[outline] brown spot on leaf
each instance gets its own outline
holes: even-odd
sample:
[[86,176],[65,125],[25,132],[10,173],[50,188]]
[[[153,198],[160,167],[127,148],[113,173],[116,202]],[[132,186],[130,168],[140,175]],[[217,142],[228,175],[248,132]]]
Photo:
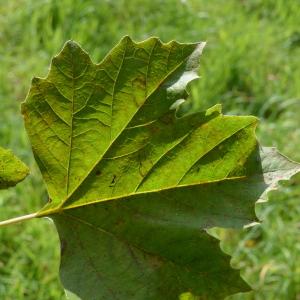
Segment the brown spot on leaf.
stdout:
[[132,85],[136,87],[145,88],[146,84],[145,76],[139,76],[137,77],[133,80]]
[[152,267],[156,269],[157,268],[161,267],[163,263],[163,262],[159,257],[155,256],[151,256],[150,263]]
[[160,121],[166,125],[172,124],[174,120],[174,119],[173,115],[169,114],[167,114],[163,116],[160,118]]
[[124,219],[120,219],[122,218],[118,219],[115,223],[116,226],[120,226],[124,224]]
[[157,133],[159,133],[160,129],[158,126],[154,126],[150,127],[150,130],[153,135]]

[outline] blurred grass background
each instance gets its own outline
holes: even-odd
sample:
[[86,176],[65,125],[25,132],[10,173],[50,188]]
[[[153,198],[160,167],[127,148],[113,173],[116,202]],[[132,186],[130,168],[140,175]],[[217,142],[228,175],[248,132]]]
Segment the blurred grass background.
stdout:
[[[148,0],[38,0],[0,0],[0,146],[11,148],[31,167],[32,176],[16,188],[0,193],[0,220],[36,211],[47,199],[40,175],[34,162],[20,113],[20,102],[24,99],[33,76],[45,76],[52,56],[58,52],[66,40],[74,39],[90,52],[94,62],[98,62],[124,34],[128,34],[138,41],[154,35],[165,41],[173,39],[183,42],[208,41],[207,46],[202,57],[201,78],[189,88],[195,105],[204,109],[216,103],[222,103],[226,114],[254,114],[262,119],[257,135],[263,145],[274,146],[293,159],[300,161],[300,0],[294,0]],[[232,265],[242,269],[242,276],[256,290],[252,293],[230,297],[235,300],[266,299],[293,300],[300,299],[300,204],[300,176],[288,184],[283,184],[279,191],[272,192],[269,203],[257,206],[257,213],[264,221],[261,226],[256,226],[243,231],[221,230],[222,247],[233,256]],[[35,300],[66,299],[57,275],[59,260],[59,243],[54,227],[49,220],[44,219],[0,229],[0,300]]]

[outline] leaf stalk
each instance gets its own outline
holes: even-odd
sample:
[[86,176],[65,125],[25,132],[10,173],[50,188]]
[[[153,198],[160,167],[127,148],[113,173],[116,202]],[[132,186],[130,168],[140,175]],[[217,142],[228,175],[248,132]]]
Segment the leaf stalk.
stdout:
[[18,217],[13,218],[3,221],[0,222],[0,227],[5,226],[12,224],[20,223],[26,220],[29,220],[34,218],[37,217],[38,214],[37,213],[33,213],[31,214],[25,215]]

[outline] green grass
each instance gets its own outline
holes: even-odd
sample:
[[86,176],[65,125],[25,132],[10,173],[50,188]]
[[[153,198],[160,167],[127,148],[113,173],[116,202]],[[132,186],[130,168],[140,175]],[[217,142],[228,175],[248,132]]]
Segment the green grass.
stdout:
[[[206,108],[215,103],[223,103],[225,112],[238,114],[253,113],[262,119],[258,135],[263,144],[275,146],[294,159],[300,160],[299,142],[300,138],[300,31],[299,27],[300,13],[300,4],[298,0],[253,0],[249,1],[231,0],[188,0],[184,1],[166,0],[130,0],[93,0],[82,1],[68,0],[14,0],[8,1],[0,0],[0,144],[13,150],[28,163],[32,170],[32,176],[15,188],[0,193],[0,220],[36,211],[47,199],[40,175],[34,162],[19,110],[20,101],[24,99],[32,77],[46,75],[51,57],[59,51],[66,40],[74,39],[90,52],[94,61],[98,62],[123,35],[128,34],[138,41],[153,35],[158,36],[164,41],[174,39],[184,42],[206,40],[208,44],[202,58],[201,79],[190,87],[195,106]],[[262,225],[241,232],[221,231],[224,249],[233,255],[233,265],[241,268],[243,277],[257,290],[247,295],[234,297],[234,299],[267,299],[292,300],[300,298],[300,262],[299,219],[300,178],[296,178],[292,184],[283,186],[279,192],[272,193],[270,202],[257,207],[257,213],[265,219]],[[35,220],[22,224],[0,229],[0,299],[9,300],[64,299],[63,292],[57,276],[59,260],[59,242],[54,227],[49,220]]]

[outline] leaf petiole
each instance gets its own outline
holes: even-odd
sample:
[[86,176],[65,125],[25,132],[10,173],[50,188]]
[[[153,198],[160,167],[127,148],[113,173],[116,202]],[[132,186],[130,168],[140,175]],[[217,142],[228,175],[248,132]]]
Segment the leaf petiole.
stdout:
[[33,218],[37,217],[38,214],[37,213],[33,213],[31,214],[25,215],[18,217],[13,218],[3,221],[0,222],[0,227],[12,224],[14,224],[22,222],[26,220],[29,220]]

